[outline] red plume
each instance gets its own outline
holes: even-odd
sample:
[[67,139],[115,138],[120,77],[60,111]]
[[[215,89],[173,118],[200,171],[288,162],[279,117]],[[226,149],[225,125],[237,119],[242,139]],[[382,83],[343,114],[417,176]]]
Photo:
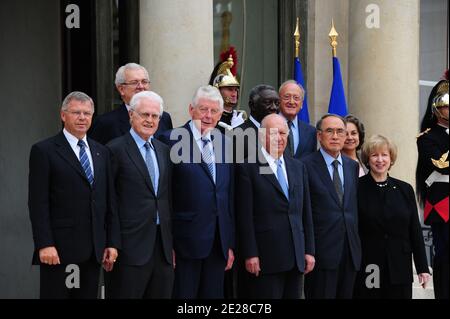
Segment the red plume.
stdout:
[[447,69],[444,74],[444,79],[448,81],[449,79],[449,69]]
[[231,69],[231,73],[235,76],[236,76],[237,70],[238,61],[237,57],[237,53],[236,49],[232,46],[230,46],[228,50],[224,52],[221,53],[220,57],[220,61],[224,62],[225,61],[227,60],[230,55],[232,56],[234,64],[232,68]]

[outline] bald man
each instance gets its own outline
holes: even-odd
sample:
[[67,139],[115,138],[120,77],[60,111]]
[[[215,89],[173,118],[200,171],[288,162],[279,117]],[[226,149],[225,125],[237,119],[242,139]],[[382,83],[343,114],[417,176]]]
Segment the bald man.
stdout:
[[236,192],[241,195],[239,203],[236,207],[237,229],[237,236],[240,260],[237,262],[240,268],[238,293],[240,298],[258,298],[279,299],[284,298],[299,299],[302,285],[302,273],[309,273],[314,267],[314,239],[307,174],[303,164],[289,156],[283,156],[286,147],[289,131],[286,121],[282,116],[275,114],[267,115],[262,121],[259,137],[261,147],[258,151],[258,158],[250,159],[246,164],[237,164],[236,179]]

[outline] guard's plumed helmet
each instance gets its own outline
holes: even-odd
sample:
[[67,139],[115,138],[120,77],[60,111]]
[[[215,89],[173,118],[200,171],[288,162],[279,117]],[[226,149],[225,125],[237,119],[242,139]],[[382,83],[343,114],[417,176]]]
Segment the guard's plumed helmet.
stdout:
[[232,56],[230,55],[228,59],[221,64],[217,72],[218,75],[214,78],[213,84],[216,88],[227,87],[240,87],[240,85],[236,78],[235,78],[231,72],[231,68],[232,68],[234,64]]
[[432,106],[433,108],[434,109],[442,107],[449,106],[449,82],[447,81],[443,81],[439,86],[437,90],[436,95],[433,100]]

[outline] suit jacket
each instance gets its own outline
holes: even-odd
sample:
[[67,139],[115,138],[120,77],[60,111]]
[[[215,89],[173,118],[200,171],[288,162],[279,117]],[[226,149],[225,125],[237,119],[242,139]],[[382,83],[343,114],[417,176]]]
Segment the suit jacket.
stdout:
[[[92,126],[88,132],[88,136],[104,145],[115,138],[123,135],[129,131],[131,127],[129,120],[129,115],[124,102],[121,106],[109,112],[103,114],[96,117]],[[171,118],[169,113],[165,112],[164,111],[160,120],[158,129],[154,137],[157,138],[164,132],[173,128]]]
[[169,148],[160,141],[153,139],[152,141],[158,161],[159,173],[158,191],[156,196],[146,164],[131,134],[129,132],[124,135],[111,141],[107,145],[111,152],[112,166],[118,212],[121,228],[122,249],[120,253],[120,259],[123,264],[138,266],[145,264],[150,260],[154,249],[157,231],[157,210],[159,215],[162,241],[165,258],[168,263],[172,264],[171,206],[171,174],[172,166],[169,156]]
[[[201,153],[193,138],[189,122],[182,127],[164,133],[160,139],[172,148],[171,152],[175,152],[185,158],[179,163],[174,163],[172,188],[173,192],[173,231],[175,252],[179,257],[194,259],[206,258],[210,253],[213,245],[217,227],[220,233],[221,246],[224,257],[228,259],[228,249],[234,248],[234,175],[232,162],[225,163],[225,151],[230,148],[231,144],[218,130],[214,130],[215,137],[213,141],[216,163],[216,184],[213,180],[205,163],[201,160]],[[175,140],[170,139],[171,133]],[[197,163],[193,160],[197,158]]]
[[256,158],[258,153],[256,152],[259,148],[258,129],[253,122],[249,118],[245,122],[234,129],[233,132],[235,136],[233,136],[233,150],[234,158],[236,163],[242,163],[249,157]]
[[[312,126],[304,122],[297,118],[298,123],[299,139],[299,143],[296,151],[293,158],[301,159],[317,150],[317,138],[316,129]],[[286,149],[288,152],[289,150],[287,147]]]
[[319,269],[337,269],[341,258],[345,236],[347,236],[353,265],[357,271],[359,270],[361,259],[361,248],[360,239],[358,234],[357,189],[359,167],[356,162],[342,155],[344,179],[344,192],[343,205],[341,206],[336,192],[324,159],[319,150],[302,159],[307,168],[309,180],[315,240],[316,262],[315,267]]
[[55,136],[33,145],[30,152],[29,171],[29,210],[32,226],[35,249],[33,264],[39,264],[39,249],[50,246],[55,246],[62,264],[80,263],[88,260],[94,254],[98,262],[102,261],[103,254],[105,247],[111,247],[120,248],[120,230],[117,215],[112,204],[113,189],[109,155],[107,148],[88,138],[88,142],[93,159],[94,175],[94,182],[91,186],[81,165],[64,134],[61,132]]
[[[259,157],[265,160],[247,164],[237,164],[236,171],[236,192],[242,197],[236,204],[237,236],[237,248],[238,254],[242,260],[252,257],[259,257],[262,274],[278,273],[296,268],[302,273],[305,268],[305,254],[314,255],[314,238],[308,181],[306,169],[301,162],[289,157],[284,157],[288,177],[289,191],[289,201],[285,196],[276,176],[272,172],[261,152]],[[260,167],[269,170],[270,174],[260,174]]]
[[382,188],[377,186],[371,175],[367,174],[359,179],[358,197],[359,217],[359,231],[362,248],[362,261],[360,286],[365,287],[365,267],[370,264],[379,265],[381,274],[388,277],[391,284],[409,284],[413,281],[412,254],[414,257],[417,273],[429,273],[428,268],[423,237],[419,220],[414,192],[412,186],[397,179],[389,177],[387,186]]

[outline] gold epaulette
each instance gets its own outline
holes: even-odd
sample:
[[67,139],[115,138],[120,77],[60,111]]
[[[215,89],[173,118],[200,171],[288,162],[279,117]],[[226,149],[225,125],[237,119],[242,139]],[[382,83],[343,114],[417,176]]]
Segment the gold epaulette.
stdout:
[[237,110],[238,113],[242,113],[242,118],[245,120],[249,119],[248,118],[247,114],[245,110]]
[[427,128],[427,129],[416,136],[416,138],[418,138],[425,134],[427,134],[431,129],[432,128]]
[[449,151],[447,151],[447,152],[443,154],[439,160],[431,159],[432,162],[434,166],[440,169],[447,168],[449,167],[449,163],[448,159]]

